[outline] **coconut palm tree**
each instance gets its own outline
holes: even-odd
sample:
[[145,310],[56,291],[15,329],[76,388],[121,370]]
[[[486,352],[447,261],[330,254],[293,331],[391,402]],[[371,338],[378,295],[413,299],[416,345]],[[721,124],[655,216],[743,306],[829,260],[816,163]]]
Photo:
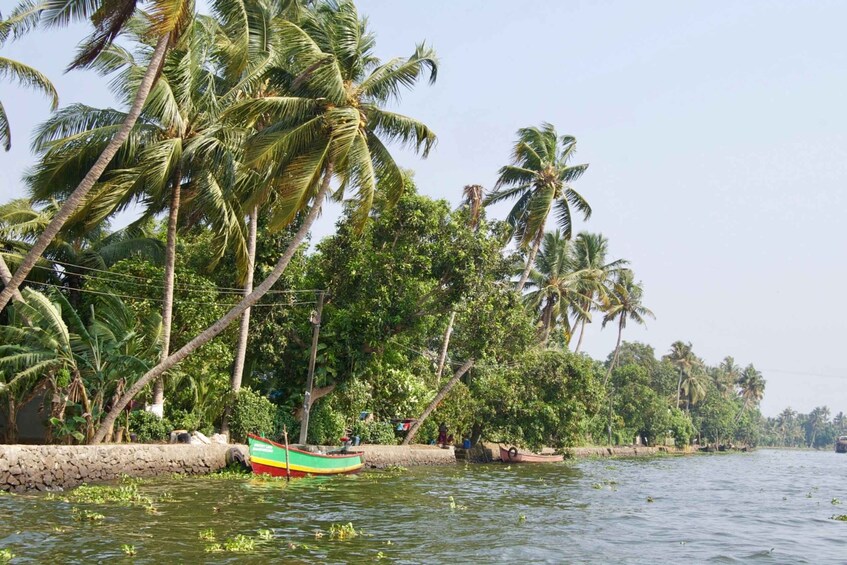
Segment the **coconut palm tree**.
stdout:
[[797,412],[788,407],[779,414],[777,418],[777,423],[781,432],[782,442],[782,446],[788,446],[787,440],[790,436],[790,444],[794,446],[794,441]]
[[604,298],[603,305],[604,317],[602,323],[602,328],[617,318],[618,326],[618,335],[615,350],[604,381],[605,386],[617,361],[620,348],[622,332],[626,325],[628,319],[640,325],[645,325],[647,317],[655,318],[653,312],[642,305],[643,293],[643,285],[639,282],[635,282],[633,272],[628,269],[622,269],[618,272],[615,282]]
[[[0,80],[16,82],[26,87],[40,92],[47,96],[51,104],[51,110],[56,110],[59,103],[58,93],[53,85],[46,76],[34,68],[14,60],[0,56]],[[6,21],[0,13],[0,47],[2,47],[6,40],[19,34],[19,25],[29,11],[19,7]],[[11,131],[8,116],[1,101],[0,104],[0,142],[6,151],[11,150]]]
[[[35,265],[38,259],[75,211],[82,205],[91,189],[129,136],[141,112],[149,93],[159,74],[168,46],[175,43],[194,15],[194,0],[152,0],[145,5],[145,25],[147,33],[157,41],[145,70],[132,97],[132,102],[123,122],[97,159],[38,238],[0,294],[0,311],[4,308]],[[47,27],[64,26],[75,20],[91,20],[94,28],[92,35],[86,40],[70,68],[79,68],[91,65],[127,26],[136,12],[136,0],[127,0],[119,2],[103,0],[24,0],[18,9],[28,13],[27,20],[31,26],[37,24]]]
[[571,238],[573,227],[571,205],[589,219],[592,210],[588,203],[570,184],[578,179],[587,170],[588,164],[574,165],[569,164],[576,151],[576,139],[571,136],[558,136],[554,127],[548,123],[544,123],[539,127],[519,128],[513,155],[513,164],[501,167],[494,191],[485,199],[485,206],[506,200],[518,199],[506,219],[515,228],[515,237],[522,249],[528,249],[526,264],[517,286],[519,293],[523,290],[543,240],[548,216],[555,210],[558,227],[566,240]]
[[760,371],[756,370],[754,366],[750,363],[741,373],[738,379],[737,384],[739,388],[739,395],[743,398],[744,402],[737,418],[738,420],[749,405],[757,405],[763,397],[765,386],[765,382]]
[[735,362],[733,356],[726,356],[721,362],[714,374],[714,382],[716,389],[720,392],[722,396],[727,397],[734,394],[741,372],[740,368]]
[[676,404],[675,406],[679,407],[682,392],[684,387],[684,383],[688,383],[687,389],[699,392],[698,376],[703,370],[703,363],[693,352],[692,344],[680,341],[676,341],[671,346],[670,353],[664,357],[671,362],[678,371],[678,386]]
[[[375,41],[351,2],[323,2],[302,17],[300,25],[287,20],[275,20],[273,28],[283,47],[273,69],[266,74],[270,87],[286,94],[244,100],[226,113],[238,125],[263,126],[247,144],[245,159],[251,167],[272,179],[247,200],[247,207],[275,198],[269,212],[272,227],[285,227],[312,203],[289,245],[265,280],[224,316],[139,379],[113,407],[105,421],[109,423],[144,386],[217,335],[248,308],[257,302],[279,279],[316,218],[334,177],[341,182],[333,196],[340,201],[350,189],[355,191],[349,202],[361,224],[367,220],[378,177],[389,202],[395,202],[403,192],[404,177],[382,139],[409,145],[426,156],[435,142],[435,134],[422,123],[381,107],[387,102],[397,100],[403,88],[412,86],[428,72],[432,83],[438,70],[434,50],[419,44],[411,56],[380,63],[373,53]],[[97,434],[93,442],[102,441],[106,434]]]
[[577,302],[571,313],[574,317],[574,332],[579,324],[580,333],[578,341],[574,351],[578,353],[581,347],[584,336],[586,323],[591,323],[591,309],[605,298],[609,286],[613,285],[619,273],[629,262],[623,259],[615,260],[607,263],[608,245],[608,239],[601,234],[594,234],[587,232],[580,232],[575,239],[572,247],[576,271],[593,272],[596,276],[584,281],[580,292],[585,298]]
[[571,310],[583,311],[583,305],[592,303],[590,297],[602,278],[602,273],[596,269],[577,269],[572,247],[557,229],[556,231],[546,233],[542,248],[536,258],[536,264],[527,282],[527,288],[532,289],[524,297],[525,304],[533,310],[539,313],[540,336],[542,344],[546,344],[552,331],[559,323],[563,323],[568,342],[574,330],[568,316]]

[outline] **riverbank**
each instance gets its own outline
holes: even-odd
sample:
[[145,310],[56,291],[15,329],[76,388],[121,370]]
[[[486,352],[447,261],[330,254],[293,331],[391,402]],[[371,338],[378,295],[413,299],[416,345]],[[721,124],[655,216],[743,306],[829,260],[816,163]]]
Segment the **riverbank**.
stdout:
[[[81,484],[114,481],[122,477],[145,478],[174,474],[197,475],[212,473],[227,466],[229,450],[236,449],[246,457],[248,448],[244,445],[130,444],[108,444],[91,446],[22,445],[0,445],[0,490],[17,492],[55,490],[70,488]],[[500,461],[498,444],[485,443],[468,450],[453,447],[443,448],[431,445],[365,445],[354,448],[365,453],[366,467],[376,469],[397,466],[409,467],[451,465],[461,461],[480,463]],[[666,447],[622,446],[618,447],[585,447],[571,448],[566,451],[567,458],[614,457],[628,458],[691,453]]]

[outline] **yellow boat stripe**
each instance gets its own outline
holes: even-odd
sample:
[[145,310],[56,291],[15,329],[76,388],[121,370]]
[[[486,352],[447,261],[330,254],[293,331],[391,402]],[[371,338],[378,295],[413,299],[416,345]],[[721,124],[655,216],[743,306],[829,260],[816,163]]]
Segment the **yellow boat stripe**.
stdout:
[[[355,465],[330,469],[323,469],[312,467],[293,464],[290,467],[292,471],[298,471],[313,474],[335,474],[355,470],[363,467],[363,462]],[[286,468],[284,463],[281,463],[274,460],[254,456],[250,456],[251,461],[264,465],[282,469]]]

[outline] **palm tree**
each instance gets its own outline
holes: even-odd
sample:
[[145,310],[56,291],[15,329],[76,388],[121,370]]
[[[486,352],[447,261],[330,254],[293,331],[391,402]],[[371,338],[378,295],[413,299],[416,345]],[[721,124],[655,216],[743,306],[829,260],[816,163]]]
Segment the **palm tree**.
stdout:
[[[113,137],[84,177],[70,195],[31,248],[10,280],[0,292],[0,311],[4,308],[35,265],[38,259],[71,216],[85,202],[85,198],[130,134],[162,66],[167,48],[176,41],[193,16],[194,10],[193,0],[151,0],[146,7],[145,17],[146,29],[150,36],[158,38],[148,64],[133,96],[129,111]],[[32,0],[24,0],[19,8],[30,13],[29,22],[37,22],[48,27],[66,25],[74,20],[89,19],[94,23],[94,30],[71,65],[71,68],[84,67],[96,60],[100,55],[126,27],[135,13],[137,0],[118,2],[103,0],[47,0],[37,3]]]
[[[125,151],[114,160],[116,166],[93,191],[88,206],[81,207],[81,213],[90,224],[96,224],[136,199],[143,199],[147,206],[146,218],[164,210],[168,214],[162,313],[163,325],[162,359],[166,359],[170,351],[178,225],[183,211],[193,226],[204,217],[225,244],[219,247],[218,258],[227,246],[234,247],[243,271],[246,253],[238,208],[233,209],[235,180],[244,134],[233,128],[226,132],[218,120],[222,102],[236,97],[225,82],[210,69],[208,64],[217,40],[216,26],[206,18],[198,18],[166,56],[161,77],[153,88],[140,116],[144,133],[135,142],[132,151]],[[30,177],[30,185],[36,198],[55,195],[55,180],[66,168],[66,163],[91,160],[108,140],[110,132],[98,136],[101,116],[116,124],[125,120],[124,114],[77,106],[74,113],[61,112],[41,128],[35,144],[46,151],[42,164]],[[143,51],[139,53],[139,61],[128,51],[114,47],[104,52],[93,64],[103,72],[120,72],[115,83],[119,91],[132,92],[146,65]],[[154,383],[152,410],[161,417],[164,403],[164,382],[160,379]],[[68,186],[76,183],[74,178],[58,186]],[[142,47],[145,37],[136,36]],[[65,134],[63,138],[55,139],[57,132]]]
[[468,206],[469,210],[471,226],[475,230],[478,226],[480,221],[483,202],[484,190],[482,186],[477,184],[473,184],[467,185],[463,188],[463,203]]
[[699,387],[696,375],[701,372],[703,366],[702,362],[693,352],[692,344],[679,341],[672,343],[670,353],[664,357],[674,365],[678,372],[678,384],[677,397],[675,406],[679,407],[683,387],[683,383],[689,383],[687,387],[690,390],[695,390],[699,391]]
[[565,326],[568,341],[574,330],[567,315],[572,308],[582,312],[582,304],[586,303],[587,295],[601,279],[599,271],[592,269],[579,270],[576,266],[571,246],[558,230],[546,233],[542,248],[536,258],[536,263],[527,282],[527,287],[533,290],[524,296],[525,303],[534,311],[539,312],[540,334],[542,344],[546,344],[550,334],[561,321]]
[[750,363],[741,373],[737,381],[740,396],[745,400],[737,418],[738,420],[750,404],[757,405],[763,397],[765,386],[765,382],[760,371],[756,370],[754,366]]
[[830,411],[828,407],[824,406],[814,408],[809,414],[806,424],[807,432],[807,438],[809,442],[808,447],[815,447],[815,441],[819,432],[824,430],[829,421]]
[[782,436],[782,446],[787,446],[786,440],[790,432],[791,445],[794,445],[794,429],[796,421],[797,412],[788,407],[781,412],[777,418],[777,422]]
[[741,374],[741,370],[739,366],[735,364],[733,356],[726,356],[719,365],[714,375],[714,382],[717,389],[724,397],[734,394],[735,387]]
[[[58,93],[53,85],[47,77],[34,68],[14,60],[4,57],[0,57],[0,80],[15,81],[26,87],[39,91],[48,97],[51,103],[51,110],[56,110],[59,103]],[[10,35],[14,37],[18,28],[16,26],[24,16],[25,10],[17,9],[8,20],[2,20],[2,14],[0,14],[0,48]],[[7,113],[0,101],[0,142],[6,151],[11,150],[11,131]]]
[[518,293],[523,290],[544,237],[546,221],[555,207],[559,228],[566,240],[571,238],[573,228],[571,206],[583,213],[585,220],[590,217],[591,209],[587,202],[570,184],[578,179],[587,170],[588,164],[568,165],[576,150],[576,139],[571,136],[558,136],[553,126],[544,122],[540,127],[529,127],[518,130],[518,137],[513,154],[513,164],[502,167],[494,191],[487,198],[484,204],[488,205],[510,199],[519,198],[506,218],[515,230],[515,236],[521,248],[529,250],[525,267],[517,286]]
[[596,273],[596,278],[587,279],[581,291],[585,298],[577,303],[572,310],[574,318],[574,331],[578,322],[580,329],[580,336],[574,351],[578,353],[581,347],[585,331],[585,325],[591,322],[591,309],[605,297],[607,292],[607,285],[611,286],[621,270],[628,264],[628,260],[620,259],[607,263],[608,245],[608,239],[601,234],[594,234],[586,232],[581,232],[577,236],[572,247],[576,270]]
[[[341,200],[348,188],[356,189],[350,204],[361,224],[367,220],[378,177],[389,202],[396,202],[404,189],[404,176],[380,137],[412,146],[426,156],[435,142],[435,135],[422,123],[380,107],[386,102],[398,99],[403,86],[412,86],[428,69],[432,83],[438,70],[435,53],[421,44],[409,58],[396,58],[382,64],[373,54],[374,40],[350,1],[322,3],[303,16],[301,26],[286,20],[275,21],[275,30],[282,46],[279,59],[267,74],[269,86],[287,94],[245,100],[228,111],[228,119],[250,126],[265,125],[249,142],[246,149],[246,161],[256,170],[273,179],[247,201],[247,207],[267,200],[272,189],[276,195],[270,216],[272,227],[285,227],[312,202],[311,207],[289,245],[265,280],[220,319],[143,376],[115,404],[105,420],[113,422],[119,412],[147,384],[213,338],[263,296],[281,276],[318,214],[334,177],[339,179],[340,186],[333,196]],[[94,443],[102,441],[104,433],[94,437]]]
[[644,325],[647,317],[655,318],[653,312],[642,305],[643,291],[642,283],[634,281],[634,273],[628,269],[621,269],[618,273],[615,283],[604,298],[603,307],[604,317],[602,323],[602,328],[617,318],[618,322],[618,336],[613,358],[609,366],[604,382],[605,386],[617,361],[620,348],[622,332],[625,327],[628,319],[640,325]]

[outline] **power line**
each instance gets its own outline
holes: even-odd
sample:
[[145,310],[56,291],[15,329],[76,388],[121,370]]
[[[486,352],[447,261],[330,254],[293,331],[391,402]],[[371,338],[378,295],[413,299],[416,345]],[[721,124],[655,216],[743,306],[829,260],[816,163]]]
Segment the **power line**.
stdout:
[[[136,286],[164,288],[164,284],[149,282],[149,278],[130,274],[115,272],[53,259],[45,259],[46,261],[67,267],[105,274],[110,276],[108,277],[90,275],[83,275],[90,278],[107,282],[116,282],[122,284],[135,284]],[[243,288],[227,287],[221,287],[207,288],[188,285],[181,285],[175,284],[174,288],[187,291],[198,290],[205,292],[209,292],[213,290],[220,294],[243,294]],[[267,294],[281,294],[314,293],[320,292],[320,289],[288,289],[286,290],[269,290]],[[25,256],[15,253],[0,251],[0,254],[9,257],[20,259]],[[145,283],[131,283],[117,279],[113,279],[109,277],[120,277],[142,281]],[[51,271],[54,269],[41,265],[35,265],[35,268]]]

